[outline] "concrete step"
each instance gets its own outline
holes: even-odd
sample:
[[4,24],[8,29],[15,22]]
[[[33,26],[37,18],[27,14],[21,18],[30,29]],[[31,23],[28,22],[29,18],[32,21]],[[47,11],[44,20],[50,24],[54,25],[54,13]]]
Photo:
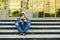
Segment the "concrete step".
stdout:
[[[36,23],[37,24],[60,24],[60,22],[32,22],[32,24]],[[0,22],[0,24],[15,24],[15,22]]]
[[[30,21],[35,22],[60,22],[60,19],[55,20],[57,19],[48,19],[50,20],[46,19],[45,20],[43,19],[35,19],[34,21],[34,19]],[[0,17],[0,22],[15,22],[17,20],[15,19],[16,20],[10,19],[6,19],[2,20]]]
[[11,34],[6,34],[4,35],[0,35],[0,38],[60,38],[60,34],[35,34],[25,35],[21,35],[17,34],[19,35]]
[[[26,32],[32,32],[32,33],[36,32],[40,33],[38,32],[60,32],[60,29],[30,29]],[[3,32],[18,32],[18,30],[16,29],[0,29],[0,33]]]
[[[60,28],[60,25],[31,25],[31,28]],[[0,25],[0,28],[13,28],[14,27],[15,28],[17,26],[13,25]]]

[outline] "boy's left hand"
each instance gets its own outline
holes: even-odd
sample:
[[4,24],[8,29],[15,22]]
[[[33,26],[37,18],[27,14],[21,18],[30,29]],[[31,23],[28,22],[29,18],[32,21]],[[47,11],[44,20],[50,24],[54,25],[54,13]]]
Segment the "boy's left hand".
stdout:
[[26,22],[27,22],[27,20],[23,20]]

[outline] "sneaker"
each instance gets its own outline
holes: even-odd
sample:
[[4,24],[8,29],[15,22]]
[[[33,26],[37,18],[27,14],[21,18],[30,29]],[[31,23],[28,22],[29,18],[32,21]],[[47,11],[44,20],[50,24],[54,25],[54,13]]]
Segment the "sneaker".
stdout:
[[26,33],[25,32],[21,32],[21,35],[26,35]]

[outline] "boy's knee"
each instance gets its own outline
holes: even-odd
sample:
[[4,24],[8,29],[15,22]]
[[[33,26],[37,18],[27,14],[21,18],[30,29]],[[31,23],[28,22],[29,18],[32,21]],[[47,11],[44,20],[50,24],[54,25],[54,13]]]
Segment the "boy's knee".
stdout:
[[17,26],[20,24],[16,23],[16,27]]

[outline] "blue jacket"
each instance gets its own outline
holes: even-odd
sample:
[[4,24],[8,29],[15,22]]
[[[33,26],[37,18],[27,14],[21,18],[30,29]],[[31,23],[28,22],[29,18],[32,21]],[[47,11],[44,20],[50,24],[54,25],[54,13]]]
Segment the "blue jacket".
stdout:
[[[20,24],[19,23],[21,19],[19,18],[17,18],[16,22],[16,26]],[[29,18],[26,18],[26,19],[28,23],[28,25],[31,25],[31,22]]]

